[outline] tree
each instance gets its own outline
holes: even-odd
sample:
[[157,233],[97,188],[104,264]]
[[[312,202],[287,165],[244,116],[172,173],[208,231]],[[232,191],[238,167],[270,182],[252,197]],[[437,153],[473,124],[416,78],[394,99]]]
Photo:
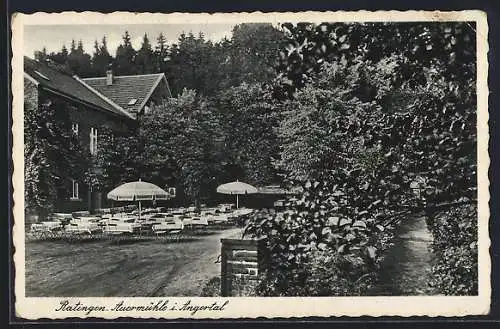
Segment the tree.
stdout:
[[60,52],[56,53],[53,53],[49,54],[49,59],[58,64],[63,66],[67,66],[68,55],[68,51],[65,45],[63,43],[63,45]]
[[155,72],[155,63],[154,54],[151,45],[146,33],[144,35],[141,47],[138,51],[135,60],[136,69],[139,74],[149,74]]
[[95,39],[94,47],[94,51],[92,59],[92,66],[94,75],[99,76],[104,76],[109,68],[113,61],[113,57],[109,53],[107,46],[107,41],[105,36],[103,36],[100,46]]
[[65,45],[62,46],[61,55],[63,57],[60,57],[64,60],[67,60],[68,55],[68,51]]
[[242,176],[227,177],[227,181],[239,179],[252,184],[262,185],[277,182],[278,178],[273,163],[278,156],[278,143],[275,129],[278,125],[278,114],[273,101],[262,89],[258,84],[243,84],[239,86],[230,88],[220,93],[217,98],[217,108],[224,120],[225,141],[224,146],[229,164],[243,169]]
[[165,106],[153,110],[150,115],[145,116],[140,129],[140,133],[143,146],[142,162],[144,166],[142,170],[146,174],[148,179],[162,186],[166,184],[181,187],[188,199],[198,205],[201,198],[206,197],[212,192],[211,186],[219,175],[223,165],[221,159],[221,145],[222,138],[219,118],[210,107],[209,103],[204,98],[197,95],[195,91],[185,90],[177,98],[169,99]]
[[116,73],[120,75],[131,75],[136,74],[136,68],[134,67],[136,52],[133,47],[131,43],[130,35],[126,30],[122,38],[122,43],[118,46],[114,63],[114,68]]
[[74,39],[72,39],[70,49],[70,53],[73,52],[73,53],[77,51],[76,47],[76,43]]
[[154,55],[154,60],[155,68],[156,72],[162,72],[167,73],[167,66],[166,62],[170,59],[169,55],[169,51],[167,43],[167,40],[163,33],[160,33],[157,39],[157,44],[155,48]]
[[70,69],[75,74],[82,77],[87,77],[92,76],[91,59],[90,55],[86,54],[83,48],[83,45],[81,40],[78,41],[78,44],[75,48],[75,40],[72,40],[71,51],[67,57],[67,62]]
[[257,83],[270,82],[276,75],[276,67],[280,46],[285,40],[282,32],[275,28],[271,24],[261,23],[244,23],[235,26],[232,31],[229,72],[227,72],[230,85],[239,85],[244,81],[248,83],[259,82]]
[[210,97],[221,89],[221,70],[219,58],[215,57],[214,44],[210,41],[206,41],[203,34],[199,34],[197,38],[193,33],[187,34],[183,33],[179,36],[177,44],[172,45],[169,50],[169,60],[165,63],[166,70],[172,82],[172,89],[174,94],[180,93],[184,88],[196,90],[201,94]]
[[43,47],[41,51],[36,51],[34,52],[34,56],[35,60],[42,62],[46,62],[48,60],[49,56],[47,53],[46,47]]

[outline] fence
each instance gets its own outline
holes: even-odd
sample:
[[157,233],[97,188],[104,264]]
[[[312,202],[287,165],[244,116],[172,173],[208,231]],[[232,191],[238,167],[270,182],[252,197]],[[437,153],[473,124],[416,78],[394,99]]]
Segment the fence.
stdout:
[[267,255],[264,240],[236,239],[221,239],[222,246],[221,249],[221,295],[225,297],[228,296],[246,296],[251,295],[258,282],[258,274],[263,270],[267,260]]

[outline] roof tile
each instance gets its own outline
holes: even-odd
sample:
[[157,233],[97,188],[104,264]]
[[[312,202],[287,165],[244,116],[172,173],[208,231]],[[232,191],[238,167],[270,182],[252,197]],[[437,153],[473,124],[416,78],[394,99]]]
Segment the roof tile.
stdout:
[[105,100],[96,93],[92,91],[83,84],[73,77],[48,66],[47,64],[25,57],[24,58],[24,70],[27,74],[38,82],[42,86],[54,90],[81,101],[88,103],[97,107],[130,119],[130,117]]
[[123,108],[131,113],[139,111],[142,104],[151,91],[157,84],[158,82],[165,75],[161,74],[132,75],[134,76],[114,76],[112,85],[107,86],[106,77],[92,78],[81,79],[89,85]]

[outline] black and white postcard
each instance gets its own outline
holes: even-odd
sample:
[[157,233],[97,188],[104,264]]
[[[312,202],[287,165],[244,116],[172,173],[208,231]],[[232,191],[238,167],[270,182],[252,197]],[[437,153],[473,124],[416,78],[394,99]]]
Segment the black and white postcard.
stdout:
[[327,317],[336,316],[457,316],[487,314],[490,306],[488,107],[487,18],[482,11],[432,12],[377,12],[339,12],[178,14],[77,12],[16,14],[12,18],[13,162],[15,297],[16,316],[27,319],[106,318],[126,317],[168,319]]

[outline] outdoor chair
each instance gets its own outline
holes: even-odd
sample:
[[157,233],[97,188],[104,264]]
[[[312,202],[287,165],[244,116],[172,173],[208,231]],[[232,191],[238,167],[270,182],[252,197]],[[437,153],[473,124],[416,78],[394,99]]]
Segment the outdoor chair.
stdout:
[[194,216],[196,217],[186,216],[182,218],[182,224],[183,222],[185,228],[192,234],[196,235],[201,234],[203,234],[207,232],[209,227],[208,217]]
[[183,232],[184,227],[183,223],[175,220],[171,220],[173,221],[164,222],[157,224],[153,225],[153,233],[154,233],[156,237],[165,236],[168,238],[172,238],[176,240],[177,241],[179,241]]
[[65,227],[65,231],[70,239],[77,238],[84,235],[89,236],[93,236],[99,233],[102,233],[102,230],[98,223],[89,221],[81,220],[82,221],[77,220],[73,220]]
[[63,227],[60,221],[46,221],[48,222],[35,223],[31,225],[30,232],[33,236],[35,238],[41,239],[46,238],[51,238],[60,237]]
[[122,221],[123,220],[116,220],[110,219],[102,223],[101,221],[101,225],[103,225],[103,231],[108,234],[118,235],[123,234],[133,234],[140,233],[141,229],[141,225],[139,223]]

